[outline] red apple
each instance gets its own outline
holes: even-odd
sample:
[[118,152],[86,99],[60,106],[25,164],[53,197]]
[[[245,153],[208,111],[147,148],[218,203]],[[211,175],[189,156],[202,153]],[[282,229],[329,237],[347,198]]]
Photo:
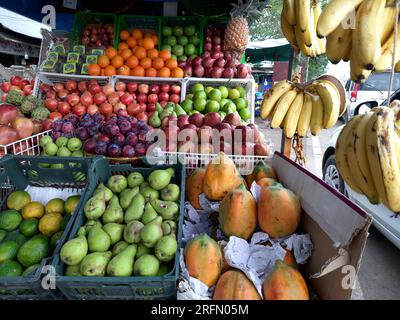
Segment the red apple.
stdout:
[[181,91],[181,87],[178,85],[172,85],[170,88],[170,92],[174,94],[179,94]]
[[151,85],[150,90],[151,93],[156,93],[156,94],[160,92],[160,87],[157,85]]
[[147,99],[148,102],[151,103],[156,104],[154,103],[158,102],[158,95],[155,93],[153,93],[149,95]]
[[168,84],[162,84],[160,87],[160,91],[163,92],[168,93],[170,90],[170,85]]
[[169,101],[177,104],[180,102],[180,96],[177,94],[171,94],[169,98]]
[[158,98],[159,101],[169,101],[169,94],[167,92],[161,91],[163,92],[159,93]]
[[124,92],[126,91],[126,84],[124,82],[120,81],[115,84],[115,88],[117,91]]
[[146,96],[149,92],[149,85],[145,84],[140,84],[138,88],[138,92],[142,94],[146,94]]
[[131,104],[127,107],[127,111],[129,115],[134,115],[132,116],[136,115],[141,112],[141,109],[139,104],[137,103],[133,103]]
[[127,84],[127,90],[131,93],[136,92],[138,89],[138,84],[135,82],[131,82]]

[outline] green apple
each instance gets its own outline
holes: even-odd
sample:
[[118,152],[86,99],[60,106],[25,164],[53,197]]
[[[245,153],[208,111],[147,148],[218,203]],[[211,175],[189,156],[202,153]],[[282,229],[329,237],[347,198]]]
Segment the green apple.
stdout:
[[176,55],[177,56],[182,56],[184,53],[184,47],[182,45],[176,44],[178,45],[174,45],[172,49],[172,54]]
[[164,26],[162,29],[162,34],[164,37],[168,37],[172,35],[173,31],[171,27],[167,26]]
[[231,100],[232,98],[232,100],[240,98],[240,93],[238,89],[233,89],[229,90],[229,95],[228,95]]
[[204,91],[206,92],[207,96],[214,88],[209,86],[208,88],[207,86],[205,90]]
[[184,110],[187,113],[191,112],[193,108],[193,101],[189,99],[185,99],[182,103],[181,106]]
[[185,35],[191,37],[189,36],[194,36],[196,32],[196,27],[193,25],[189,25],[184,27],[184,31]]
[[207,99],[207,94],[203,91],[196,91],[194,94],[193,100],[194,98],[194,100],[197,99]]
[[241,110],[247,108],[247,100],[243,98],[238,98],[233,101],[237,108],[237,110]]
[[171,46],[172,47],[176,45],[177,41],[176,42],[176,37],[174,36],[170,36],[166,38],[165,39],[164,43]]
[[182,46],[186,46],[189,42],[189,39],[185,36],[180,36],[178,39],[178,44]]
[[208,98],[215,101],[220,102],[222,98],[222,94],[220,90],[218,89],[214,89],[208,94]]
[[242,120],[246,121],[250,118],[251,114],[249,109],[247,108],[243,109],[242,108],[239,112],[239,114]]
[[44,150],[45,154],[49,156],[54,156],[56,155],[58,150],[58,146],[54,143],[52,142],[45,144]]
[[229,92],[228,88],[224,86],[220,86],[218,89],[221,91],[222,99],[224,99],[228,98],[229,94]]
[[173,29],[173,32],[176,37],[179,37],[183,35],[184,34],[183,27],[179,26],[175,26]]
[[214,112],[218,112],[220,108],[220,106],[218,102],[219,101],[209,100],[206,105],[206,111],[207,113]]
[[191,56],[189,55],[194,55],[195,53],[195,46],[193,44],[189,44],[185,46],[185,54]]
[[205,99],[199,98],[195,98],[193,104],[194,109],[200,112],[202,112],[206,109],[207,101]]
[[192,93],[194,93],[198,91],[204,91],[204,87],[203,84],[199,83],[195,83],[197,84],[193,85],[190,91]]
[[239,90],[240,94],[241,99],[242,98],[245,98],[246,96],[246,91],[244,87],[240,86],[239,86],[235,89]]

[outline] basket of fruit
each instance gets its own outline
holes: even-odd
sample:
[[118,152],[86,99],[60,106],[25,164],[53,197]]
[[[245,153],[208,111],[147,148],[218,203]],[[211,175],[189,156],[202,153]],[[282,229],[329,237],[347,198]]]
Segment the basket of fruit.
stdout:
[[128,165],[109,165],[105,159],[95,160],[91,173],[91,187],[85,195],[85,205],[80,211],[68,241],[63,246],[52,262],[56,269],[57,285],[67,299],[176,299],[176,283],[179,272],[179,250],[182,232],[185,182],[185,168],[180,165],[145,168],[134,168]]
[[43,268],[67,237],[72,227],[78,209],[82,206],[83,202],[80,197],[87,186],[86,176],[92,161],[88,159],[78,158],[30,157],[6,156],[0,162],[0,299],[52,299],[56,297],[57,293],[51,284],[47,287],[42,287],[41,280],[42,272],[47,273]]

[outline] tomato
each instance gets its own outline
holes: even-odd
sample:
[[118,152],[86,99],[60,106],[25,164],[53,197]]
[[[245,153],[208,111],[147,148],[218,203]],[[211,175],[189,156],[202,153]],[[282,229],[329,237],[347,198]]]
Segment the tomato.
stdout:
[[80,104],[79,104],[73,107],[73,113],[78,116],[81,116],[85,114],[87,109],[86,107]]
[[141,112],[141,109],[139,104],[137,103],[133,103],[129,105],[128,104],[127,111],[129,115],[133,115],[133,116]]
[[57,109],[61,114],[65,116],[66,115],[70,113],[71,111],[71,106],[66,102],[59,102],[58,105]]
[[102,104],[101,104],[99,108],[99,112],[105,116],[111,115],[113,112],[113,106],[109,103],[104,103]]
[[98,111],[99,113],[99,107],[98,109],[97,105],[93,105],[95,104],[91,105],[87,108],[87,112],[88,114],[93,115],[97,113]]

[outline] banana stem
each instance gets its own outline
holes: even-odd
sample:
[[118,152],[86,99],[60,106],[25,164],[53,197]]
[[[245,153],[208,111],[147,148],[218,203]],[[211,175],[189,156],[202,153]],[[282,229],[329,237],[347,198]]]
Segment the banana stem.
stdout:
[[395,69],[396,61],[397,36],[399,31],[398,29],[399,13],[399,5],[400,1],[396,0],[396,5],[395,3],[396,9],[396,16],[394,30],[394,45],[392,61],[392,67],[388,91],[388,97],[387,102],[389,108],[391,102],[390,100],[391,94],[394,78]]

